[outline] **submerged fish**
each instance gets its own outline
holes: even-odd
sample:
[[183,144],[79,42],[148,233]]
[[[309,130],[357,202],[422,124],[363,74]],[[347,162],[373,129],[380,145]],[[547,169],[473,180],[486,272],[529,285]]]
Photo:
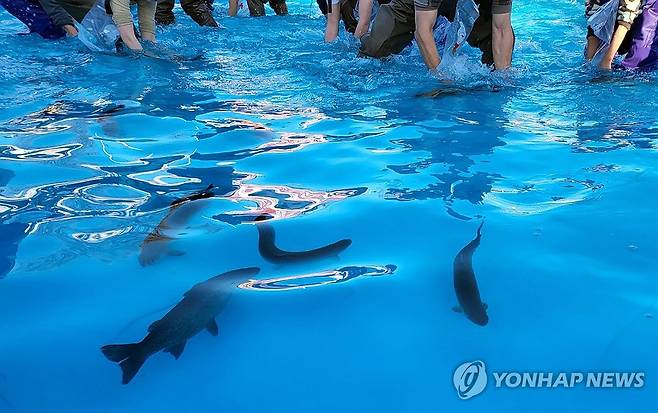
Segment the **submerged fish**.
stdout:
[[291,263],[307,261],[337,255],[351,245],[351,239],[344,239],[331,244],[310,250],[293,252],[280,249],[276,245],[276,234],[273,227],[263,221],[267,220],[267,215],[261,215],[255,219],[259,235],[259,242],[258,246],[261,256],[266,260],[273,263]]
[[27,235],[29,225],[23,223],[15,222],[6,224],[0,222],[0,238],[2,241],[0,244],[0,279],[1,279],[12,271],[15,265],[16,254],[18,249],[19,244]]
[[454,286],[458,301],[460,306],[453,309],[458,312],[463,312],[473,322],[478,325],[483,326],[487,324],[489,320],[486,311],[488,306],[481,301],[480,295],[475,275],[472,264],[472,257],[480,242],[483,223],[481,223],[477,231],[477,236],[458,253],[454,260]]
[[184,294],[184,298],[161,319],[149,325],[147,336],[141,342],[130,344],[107,345],[100,348],[104,355],[110,360],[118,363],[122,370],[122,383],[127,384],[132,380],[146,360],[152,355],[163,350],[171,354],[178,359],[184,350],[187,340],[206,329],[214,336],[218,336],[218,327],[215,318],[223,309],[230,297],[231,293],[238,285],[259,272],[259,268],[244,268],[224,273],[197,284]]
[[443,87],[432,90],[428,92],[419,93],[415,96],[418,98],[440,98],[450,96],[460,96],[470,94],[477,92],[491,92],[495,93],[500,91],[501,87],[493,85],[495,86],[477,86],[473,87],[447,86]]
[[152,264],[163,255],[171,255],[176,256],[183,255],[182,252],[170,249],[168,245],[175,237],[170,233],[178,229],[183,228],[192,216],[202,209],[203,205],[196,201],[214,197],[215,195],[212,191],[214,185],[209,185],[205,190],[186,197],[175,200],[172,202],[167,214],[153,231],[146,237],[141,246],[141,250],[138,259],[142,266],[147,266]]

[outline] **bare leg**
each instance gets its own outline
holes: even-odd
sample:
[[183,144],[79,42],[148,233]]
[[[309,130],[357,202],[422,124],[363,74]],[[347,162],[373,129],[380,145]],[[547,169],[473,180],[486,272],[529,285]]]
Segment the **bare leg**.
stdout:
[[603,57],[600,64],[601,69],[611,70],[611,66],[612,62],[623,42],[629,30],[625,25],[619,25],[615,31],[614,35],[609,48],[605,55]]
[[600,46],[600,40],[595,36],[588,36],[587,39],[587,44],[585,54],[585,58],[589,61],[591,61],[594,57]]
[[332,42],[337,38],[338,34],[339,25],[340,17],[340,8],[338,4],[334,4],[331,11],[327,16],[326,28],[325,33],[325,42]]
[[492,43],[494,63],[496,70],[505,70],[511,66],[513,49],[515,40],[511,22],[511,13],[504,14],[494,14],[492,18]]
[[229,16],[236,16],[238,11],[238,0],[229,0],[229,10],[228,12]]
[[441,61],[438,52],[433,34],[433,28],[437,18],[437,10],[420,10],[416,9],[415,14],[416,27],[415,36],[417,42],[424,61],[429,70],[433,70],[437,68]]

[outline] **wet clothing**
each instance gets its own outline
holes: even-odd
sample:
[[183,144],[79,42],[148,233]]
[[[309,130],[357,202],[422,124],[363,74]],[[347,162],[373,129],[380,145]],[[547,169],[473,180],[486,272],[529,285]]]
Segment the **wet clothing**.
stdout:
[[[265,16],[265,8],[264,6],[267,0],[247,0],[247,4],[249,9],[250,15],[253,17],[258,17]],[[269,0],[270,7],[274,10],[277,15],[287,15],[288,11],[287,7],[286,0]]]
[[[415,0],[392,0],[389,4],[381,7],[372,25],[370,33],[362,37],[359,55],[380,58],[399,53],[413,41],[415,29]],[[470,46],[480,49],[482,53],[481,62],[487,65],[493,65],[492,26],[493,11],[508,13],[511,9],[511,1],[483,0],[477,1],[480,15],[475,22],[472,30],[467,38],[467,42]],[[458,0],[444,0],[439,3],[438,15],[445,17],[450,21],[454,20]]]
[[[635,20],[642,12],[642,10],[646,3],[646,0],[620,0],[617,15],[617,24],[624,26],[629,29]],[[590,17],[599,10],[599,8],[608,2],[610,0],[586,0],[586,16]],[[592,35],[591,30],[589,35]]]
[[[512,7],[512,0],[485,0],[480,2],[477,1],[475,2],[481,6],[485,6],[491,14],[504,14],[511,13]],[[414,3],[416,9],[421,10],[436,10],[440,8],[442,4],[445,0],[415,0]]]
[[[218,27],[218,24],[212,14],[213,8],[213,0],[180,0],[181,6],[185,13],[192,18],[195,22],[201,26]],[[158,0],[155,17],[156,23],[160,25],[167,25],[175,23],[175,19],[173,11],[175,0]]]
[[[142,36],[149,34],[155,36],[155,13],[157,4],[156,0],[137,0],[138,12],[139,30]],[[130,8],[130,0],[109,0],[112,16],[115,23],[118,28],[125,26],[133,26],[133,17]]]
[[31,33],[37,33],[42,37],[48,39],[57,39],[65,36],[65,31],[51,19],[41,5],[38,0],[0,0],[0,5],[4,8],[11,14],[26,25]]

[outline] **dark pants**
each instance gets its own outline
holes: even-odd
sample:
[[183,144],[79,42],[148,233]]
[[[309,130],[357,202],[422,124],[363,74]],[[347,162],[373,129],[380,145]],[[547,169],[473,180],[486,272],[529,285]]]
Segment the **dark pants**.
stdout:
[[400,53],[405,48],[414,40],[415,22],[414,0],[393,0],[388,4],[381,6],[371,26],[370,32],[361,38],[361,47],[359,53],[363,55],[377,58],[381,58]]
[[[364,36],[361,40],[360,55],[378,58],[382,58],[399,53],[413,41],[415,29],[415,19],[414,0],[392,0],[389,4],[381,7],[372,25],[370,33]],[[480,16],[476,21],[472,30],[467,40],[468,44],[481,50],[483,63],[489,65],[493,64],[492,33],[492,17],[490,3],[485,2],[480,8]],[[457,0],[444,0],[438,11],[439,16],[443,16],[452,21],[455,15]]]
[[[187,14],[198,24],[202,26],[219,27],[212,14],[213,8],[213,0],[180,0],[181,6],[186,14]],[[175,0],[158,0],[156,12],[156,23],[160,25],[166,25],[173,24],[175,20],[173,11]]]
[[55,25],[43,9],[37,0],[0,0],[0,5],[28,27],[31,33],[36,33],[47,39],[57,39],[65,36],[63,29]]
[[[265,8],[264,6],[267,0],[247,0],[247,2],[250,14],[253,17],[260,17],[265,15]],[[287,15],[288,11],[287,7],[286,0],[269,0],[270,7],[274,10],[277,15]]]

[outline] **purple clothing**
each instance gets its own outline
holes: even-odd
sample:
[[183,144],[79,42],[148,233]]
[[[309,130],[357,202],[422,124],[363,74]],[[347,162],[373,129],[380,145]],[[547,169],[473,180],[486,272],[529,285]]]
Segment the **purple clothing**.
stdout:
[[657,34],[658,20],[658,0],[648,0],[641,15],[637,18],[632,27],[630,32],[631,40],[630,48],[622,63],[625,68],[646,68],[654,66],[658,63],[658,38]]
[[31,33],[36,33],[47,39],[57,39],[65,36],[63,29],[55,25],[43,9],[37,0],[0,0],[0,5],[22,22],[28,27]]

